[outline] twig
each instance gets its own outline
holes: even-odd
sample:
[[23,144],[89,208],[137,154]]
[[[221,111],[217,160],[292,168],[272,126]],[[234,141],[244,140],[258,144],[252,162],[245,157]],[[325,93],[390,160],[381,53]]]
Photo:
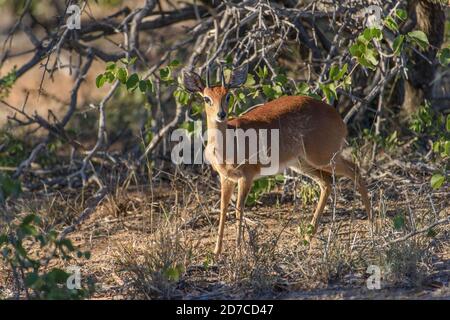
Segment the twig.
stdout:
[[142,163],[147,157],[148,153],[149,153],[154,150],[154,149],[165,135],[173,128],[177,126],[181,121],[183,118],[184,113],[183,112],[183,106],[177,102],[176,107],[176,113],[172,121],[165,126],[154,135],[151,141],[147,147],[146,147],[144,152],[139,159],[136,166],[140,166]]
[[74,232],[78,226],[92,214],[100,203],[101,203],[108,193],[108,189],[105,187],[101,188],[100,188],[94,196],[88,200],[88,205],[83,211],[73,224],[67,227],[60,233],[59,238],[59,239],[63,239],[64,238],[70,233]]
[[365,106],[371,102],[380,92],[385,84],[391,80],[397,73],[400,69],[400,65],[399,67],[398,65],[389,70],[389,71],[384,78],[380,79],[378,82],[367,96],[362,102],[359,102],[352,107],[348,112],[344,118],[344,122],[347,123],[350,119],[361,107]]
[[438,226],[439,225],[445,225],[450,224],[450,216],[447,217],[439,220],[423,228],[412,232],[404,236],[391,241],[386,243],[384,246],[392,245],[392,244],[407,240],[408,239],[419,234],[427,232],[434,227]]

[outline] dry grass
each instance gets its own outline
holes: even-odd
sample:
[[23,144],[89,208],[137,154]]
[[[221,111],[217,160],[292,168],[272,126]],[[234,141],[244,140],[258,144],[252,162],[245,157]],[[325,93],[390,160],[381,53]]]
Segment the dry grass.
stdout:
[[[396,243],[389,242],[410,233],[414,227],[418,230],[435,220],[449,215],[449,190],[432,191],[417,172],[402,173],[394,167],[389,168],[390,176],[372,180],[370,185],[377,222],[371,228],[351,183],[343,179],[337,184],[321,222],[317,237],[310,247],[303,242],[305,225],[309,222],[315,201],[313,196],[306,204],[290,190],[282,203],[282,188],[262,197],[260,203],[247,209],[244,242],[239,250],[235,249],[234,213],[231,208],[226,228],[224,253],[219,260],[214,260],[212,255],[218,218],[219,196],[216,180],[207,172],[202,175],[186,171],[178,171],[173,174],[159,173],[153,183],[136,187],[117,186],[115,191],[70,238],[84,250],[91,250],[92,258],[88,261],[79,261],[84,275],[96,279],[99,288],[93,298],[109,299],[226,298],[371,298],[379,297],[440,298],[449,296],[450,244],[450,228],[445,225]],[[68,224],[82,210],[86,195],[66,192],[16,202],[15,210],[18,216],[32,210],[46,216],[47,224],[61,226]],[[382,290],[372,292],[366,288],[367,270],[368,265],[378,265],[382,271]],[[300,183],[303,193],[309,182],[305,181]],[[404,223],[396,226],[399,219]]]

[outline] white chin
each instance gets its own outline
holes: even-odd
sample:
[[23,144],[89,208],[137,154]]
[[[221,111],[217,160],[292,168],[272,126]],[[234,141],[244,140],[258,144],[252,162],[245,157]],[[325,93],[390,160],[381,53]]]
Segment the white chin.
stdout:
[[222,119],[216,118],[216,122],[218,123],[222,123],[227,119],[220,120]]

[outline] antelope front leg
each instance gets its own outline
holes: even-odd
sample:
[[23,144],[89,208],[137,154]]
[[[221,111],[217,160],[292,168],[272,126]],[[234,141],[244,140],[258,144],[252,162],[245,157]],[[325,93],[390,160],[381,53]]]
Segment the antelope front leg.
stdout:
[[252,184],[252,179],[246,178],[241,178],[238,182],[238,193],[236,211],[236,247],[240,246],[242,235],[242,225],[245,202],[247,196],[251,188]]
[[221,176],[221,201],[220,212],[219,227],[216,245],[214,252],[216,257],[221,253],[222,249],[222,243],[226,218],[227,209],[233,192],[234,191],[235,183],[229,179]]

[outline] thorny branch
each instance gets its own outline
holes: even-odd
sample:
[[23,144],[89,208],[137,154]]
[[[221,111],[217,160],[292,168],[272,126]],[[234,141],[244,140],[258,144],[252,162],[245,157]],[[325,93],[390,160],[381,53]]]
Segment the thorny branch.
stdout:
[[[179,53],[185,51],[185,67],[203,72],[207,65],[225,61],[231,56],[233,66],[248,63],[253,71],[265,66],[270,72],[270,78],[275,79],[280,67],[288,70],[289,81],[298,84],[303,82],[313,87],[315,92],[319,92],[319,84],[329,81],[328,74],[332,65],[355,65],[355,61],[347,53],[349,45],[364,28],[365,18],[360,12],[374,1],[367,0],[334,2],[318,1],[304,5],[292,5],[260,0],[230,1],[215,1],[211,4],[183,3],[173,10],[161,12],[161,8],[157,9],[158,1],[146,0],[141,8],[123,8],[105,18],[97,19],[88,12],[88,5],[84,2],[83,9],[84,19],[80,30],[69,30],[63,23],[55,28],[51,21],[37,21],[31,11],[31,1],[27,1],[19,17],[8,33],[0,57],[0,68],[8,60],[25,53],[12,53],[10,48],[14,35],[22,29],[34,47],[34,55],[16,70],[15,75],[18,79],[37,66],[43,65],[44,73],[52,74],[62,69],[60,56],[64,53],[70,56],[69,69],[79,70],[71,91],[68,109],[60,121],[50,115],[48,120],[37,114],[28,114],[25,107],[19,108],[3,103],[17,115],[9,120],[20,126],[36,126],[47,133],[46,137],[36,143],[26,159],[21,162],[12,176],[18,178],[34,171],[29,169],[38,156],[56,138],[68,143],[72,148],[70,169],[62,179],[44,180],[45,186],[81,177],[83,185],[93,176],[100,186],[99,194],[106,192],[101,177],[96,176],[94,160],[102,151],[103,158],[118,160],[128,164],[125,158],[134,156],[139,167],[146,159],[156,157],[157,146],[167,142],[168,133],[184,120],[184,107],[178,103],[174,103],[171,95],[148,97],[148,101],[160,108],[157,112],[164,113],[167,105],[173,106],[162,126],[155,128],[153,136],[140,154],[111,156],[106,135],[107,104],[121,85],[116,81],[96,108],[98,129],[94,146],[90,148],[70,138],[65,130],[78,110],[79,90],[95,60],[114,61],[126,57],[138,57],[138,64],[132,68],[144,70],[144,80],[153,75],[157,78],[158,69]],[[376,72],[374,77],[364,83],[356,83],[351,90],[337,89],[338,94],[351,102],[343,103],[344,122],[349,123],[355,114],[366,108],[379,96],[383,89],[394,77],[404,74],[405,60],[384,56],[381,65],[390,65],[387,72]],[[181,39],[167,45],[155,43],[153,33],[181,22],[189,23]],[[365,68],[360,68],[352,74],[354,81],[366,77],[368,72]],[[155,60],[148,52],[155,46],[162,52]],[[112,45],[108,50],[97,44],[99,39],[109,41]],[[392,9],[398,6],[398,1],[386,1],[385,6]],[[37,26],[42,26],[46,33],[37,32]],[[52,65],[48,64],[51,58],[56,62]],[[73,61],[84,61],[77,66]]]

